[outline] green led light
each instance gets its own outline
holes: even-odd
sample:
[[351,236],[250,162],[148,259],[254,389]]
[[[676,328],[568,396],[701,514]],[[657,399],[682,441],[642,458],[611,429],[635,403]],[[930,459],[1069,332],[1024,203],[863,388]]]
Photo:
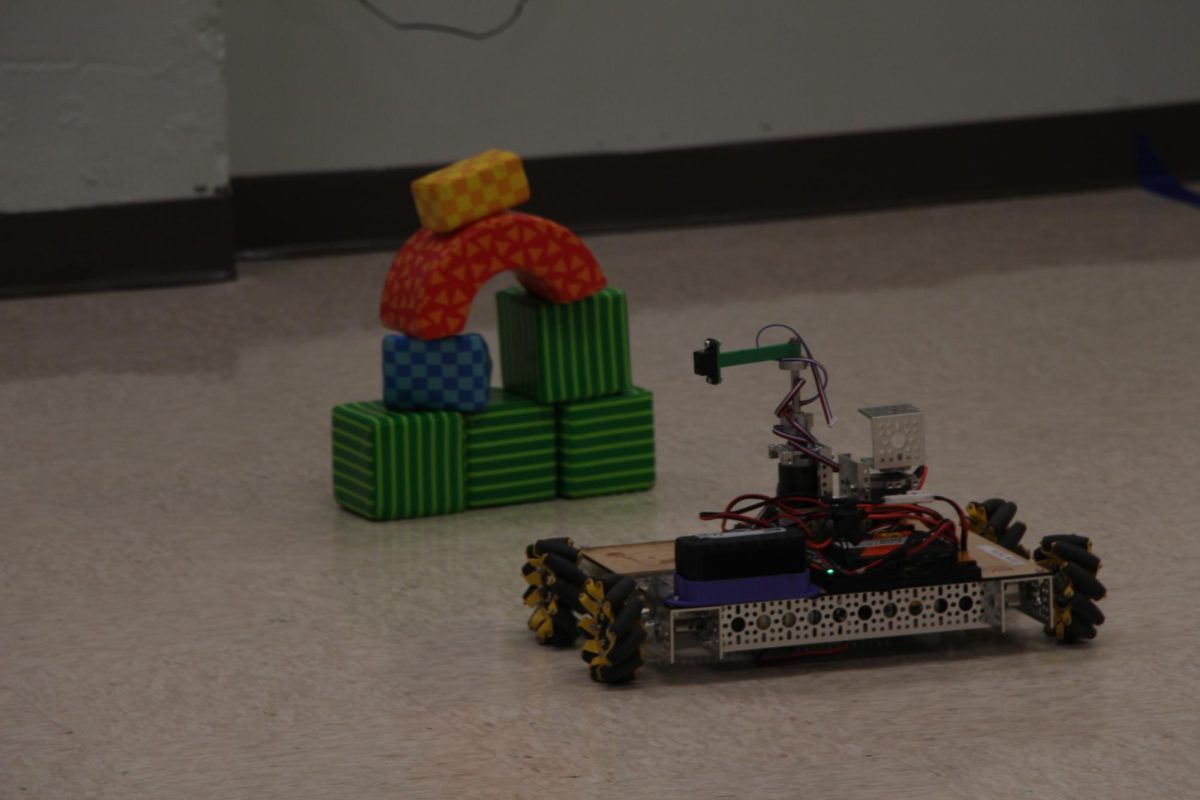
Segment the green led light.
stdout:
[[835,570],[831,568],[826,570],[827,575],[833,575],[835,571]]

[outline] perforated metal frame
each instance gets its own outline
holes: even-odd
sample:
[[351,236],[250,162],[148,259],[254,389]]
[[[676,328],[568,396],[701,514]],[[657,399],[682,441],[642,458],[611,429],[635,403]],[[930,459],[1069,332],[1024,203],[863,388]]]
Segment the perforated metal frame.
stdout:
[[996,608],[1002,604],[997,585],[972,582],[939,586],[905,588],[884,592],[847,593],[809,598],[726,606],[719,608],[719,654],[776,647],[859,640],[916,633],[951,631],[992,627]]
[[1032,576],[1023,578],[904,588],[887,591],[837,594],[814,597],[689,609],[668,608],[657,604],[650,625],[655,642],[648,649],[649,660],[679,663],[719,660],[769,649],[976,629],[990,629],[1003,633],[1007,628],[1006,608],[1015,607],[1041,621],[1042,608],[1027,607],[1027,598],[1049,598],[1050,576]]

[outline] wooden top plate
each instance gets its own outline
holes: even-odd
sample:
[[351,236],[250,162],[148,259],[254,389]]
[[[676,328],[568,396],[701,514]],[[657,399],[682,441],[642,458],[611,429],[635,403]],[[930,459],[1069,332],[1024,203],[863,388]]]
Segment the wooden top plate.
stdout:
[[674,540],[667,540],[621,545],[614,545],[582,549],[583,557],[607,571],[636,577],[657,574],[670,573],[674,572]]
[[[674,539],[641,543],[584,548],[582,556],[604,570],[636,577],[674,572]],[[968,551],[980,566],[983,580],[997,580],[1031,576],[1046,573],[1044,569],[1014,553],[1006,550],[971,532],[968,536]]]

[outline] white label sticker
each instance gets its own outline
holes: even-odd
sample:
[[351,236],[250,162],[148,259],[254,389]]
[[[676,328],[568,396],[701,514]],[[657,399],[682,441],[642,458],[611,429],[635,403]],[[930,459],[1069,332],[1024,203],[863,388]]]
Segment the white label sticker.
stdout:
[[1007,563],[1017,566],[1022,566],[1026,564],[1025,560],[1016,554],[1002,548],[988,544],[981,544],[977,546],[985,552]]

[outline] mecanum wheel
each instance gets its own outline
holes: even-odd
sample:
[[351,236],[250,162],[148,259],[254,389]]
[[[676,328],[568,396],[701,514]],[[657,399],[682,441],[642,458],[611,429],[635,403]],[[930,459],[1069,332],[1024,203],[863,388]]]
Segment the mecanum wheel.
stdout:
[[562,646],[573,644],[579,633],[576,622],[576,614],[581,612],[579,598],[586,576],[579,567],[580,553],[568,537],[539,540],[526,548],[527,561],[522,567],[522,572],[528,586],[523,597],[525,604],[534,610],[527,623],[540,644]]
[[642,648],[646,635],[642,614],[644,605],[633,578],[613,574],[600,579],[589,578],[579,599],[584,612],[578,623],[586,637],[581,654],[589,669],[592,680],[612,685],[624,683],[635,679],[637,670],[644,664],[644,653]]
[[1092,553],[1092,543],[1088,537],[1075,534],[1061,534],[1044,537],[1038,549],[1034,551],[1033,557],[1038,564],[1054,572],[1054,612],[1050,624],[1044,629],[1047,635],[1055,637],[1062,643],[1071,644],[1095,638],[1098,626],[1104,622],[1105,616],[1095,604],[1107,594],[1106,588],[1097,576],[1101,566],[1100,559]]
[[1092,543],[1089,537],[1076,534],[1046,535],[1032,554],[1019,544],[1027,526],[1015,519],[1017,505],[997,497],[983,501],[969,503],[967,510],[971,530],[1009,550],[1034,561],[1040,566],[1053,573],[1053,600],[1051,618],[1044,629],[1046,634],[1065,644],[1072,644],[1096,638],[1098,626],[1105,622],[1105,616],[1095,603],[1106,597],[1106,588],[1097,576],[1101,566],[1101,560],[1092,553]]

